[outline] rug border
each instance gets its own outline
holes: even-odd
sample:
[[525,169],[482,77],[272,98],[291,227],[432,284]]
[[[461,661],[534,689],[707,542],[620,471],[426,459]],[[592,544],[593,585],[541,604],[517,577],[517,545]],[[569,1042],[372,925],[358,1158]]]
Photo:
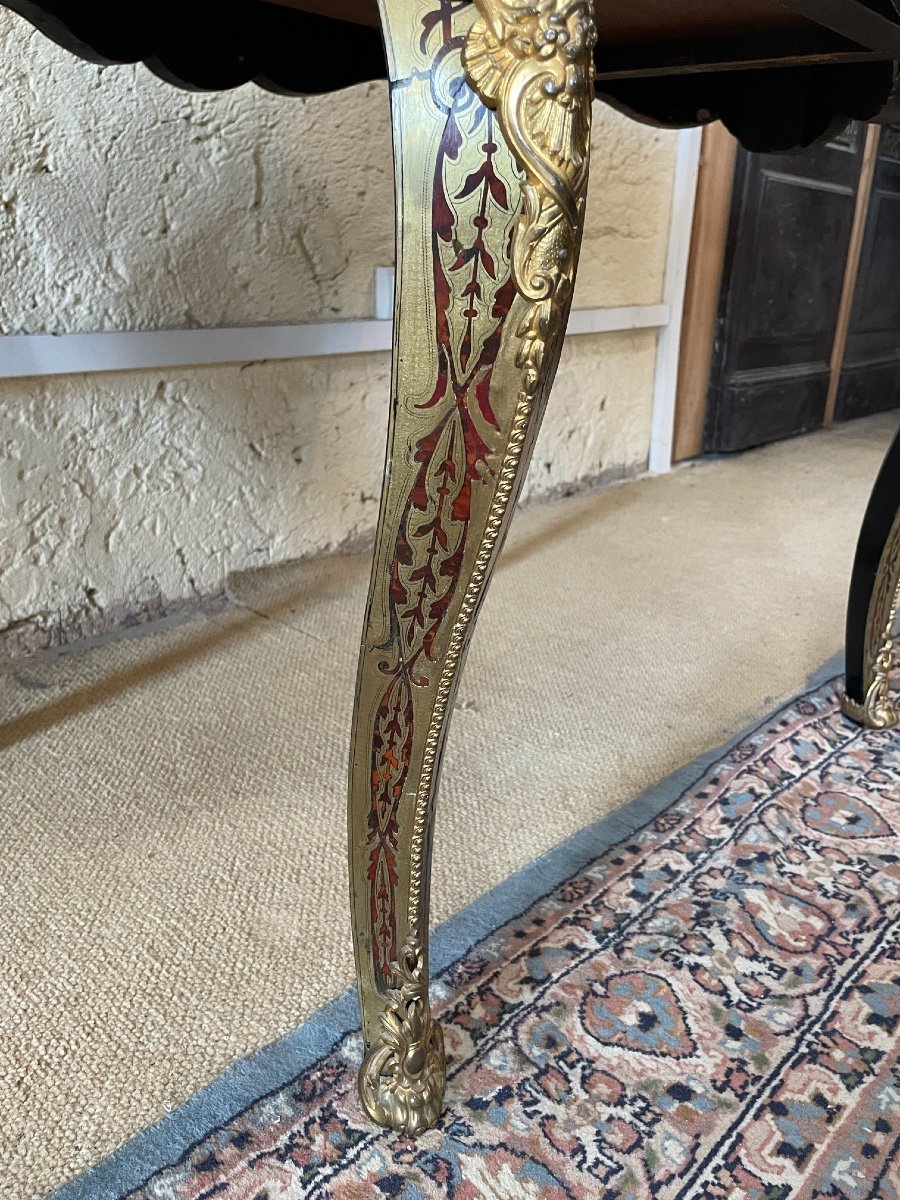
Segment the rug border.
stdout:
[[[45,1200],[122,1200],[158,1172],[182,1159],[197,1143],[268,1094],[284,1086],[330,1052],[339,1040],[360,1028],[360,1015],[355,987],[348,989],[282,1038],[236,1062],[157,1123],[141,1131],[85,1173],[48,1194]],[[719,759],[770,721],[774,714],[843,674],[843,653],[838,653],[811,675],[803,688],[721,745],[695,759],[615,811],[573,835],[502,882],[449,919],[431,934],[430,957],[433,976],[442,973],[482,939],[518,916],[601,855],[642,828],[678,800]]]

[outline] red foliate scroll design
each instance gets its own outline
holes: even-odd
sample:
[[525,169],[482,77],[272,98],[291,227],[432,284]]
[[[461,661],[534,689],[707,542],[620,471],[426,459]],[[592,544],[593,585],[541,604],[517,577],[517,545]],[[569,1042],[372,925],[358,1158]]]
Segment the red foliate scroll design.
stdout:
[[[427,427],[413,449],[417,471],[397,528],[388,595],[389,636],[379,649],[386,655],[379,668],[387,678],[372,732],[371,802],[368,826],[370,913],[376,969],[386,983],[399,951],[396,909],[398,817],[411,770],[415,691],[430,686],[423,664],[437,661],[437,640],[456,598],[469,537],[474,490],[494,484],[501,427],[491,403],[492,378],[506,320],[516,293],[509,262],[509,236],[504,237],[503,259],[498,261],[496,237],[488,236],[495,221],[511,232],[511,197],[496,167],[495,116],[482,106],[461,77],[454,84],[450,103],[438,99],[436,69],[449,52],[458,53],[461,40],[450,37],[450,19],[457,6],[446,2],[424,22],[423,45],[437,41],[432,93],[446,117],[435,169],[431,211],[437,358],[434,392],[418,408]],[[454,179],[463,144],[480,140],[481,163],[462,180]]]

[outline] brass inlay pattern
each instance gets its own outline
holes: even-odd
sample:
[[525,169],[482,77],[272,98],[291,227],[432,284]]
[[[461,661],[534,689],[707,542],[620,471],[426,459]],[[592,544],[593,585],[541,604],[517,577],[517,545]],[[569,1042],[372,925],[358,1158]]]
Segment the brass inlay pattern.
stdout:
[[[442,747],[466,645],[516,500],[559,355],[574,285],[588,177],[595,32],[591,0],[474,0],[478,15],[465,36],[462,54],[467,81],[492,116],[521,175],[521,200],[510,240],[491,233],[490,254],[501,264],[509,253],[515,320],[508,329],[504,318],[493,335],[512,348],[502,386],[487,373],[480,377],[479,403],[508,415],[499,467],[491,463],[492,493],[486,514],[472,527],[472,550],[459,553],[462,594],[444,629],[435,629],[430,645],[441,668],[433,685],[425,674],[416,684],[434,689],[427,728],[408,734],[421,754],[415,779],[409,847],[405,943],[397,961],[390,964],[387,994],[361,978],[364,1013],[371,1029],[372,999],[382,1002],[379,1027],[360,1071],[360,1094],[365,1108],[374,1121],[415,1137],[439,1119],[446,1074],[442,1031],[430,1014],[427,991],[427,890],[433,807]],[[429,30],[444,22],[444,55],[458,42],[450,33],[452,6],[441,5],[424,23]],[[407,569],[417,566],[416,551],[403,544],[403,554],[412,553]],[[496,148],[489,139],[483,150],[490,155]],[[464,195],[478,177],[470,174]]]
[[531,303],[516,332],[522,342],[516,364],[525,371],[512,428],[485,531],[451,637],[426,742],[414,821],[408,919],[411,930],[420,928],[422,869],[434,787],[434,770],[461,657],[517,484],[546,352],[562,337],[574,282],[588,179],[594,47],[596,38],[592,7],[585,1],[540,0],[537,4],[508,3],[503,0],[474,0],[479,13],[465,44],[463,60],[469,82],[486,106],[496,110],[500,126],[524,175],[523,208],[513,238],[512,269],[517,292]]

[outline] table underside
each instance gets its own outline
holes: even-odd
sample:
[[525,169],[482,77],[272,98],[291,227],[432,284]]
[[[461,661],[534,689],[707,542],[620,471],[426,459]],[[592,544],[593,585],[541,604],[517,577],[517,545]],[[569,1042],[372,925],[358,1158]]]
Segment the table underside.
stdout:
[[[183,85],[219,90],[248,80],[251,66],[262,67],[261,83],[280,91],[302,93],[331,90],[386,74],[376,0],[233,0],[225,7],[215,0],[146,0],[125,5],[118,0],[4,0],[6,4],[77,55],[105,63],[163,60],[173,71],[186,70]],[[900,0],[693,0],[597,0],[598,45],[595,56],[599,80],[803,62],[841,62],[900,58]]]
[[[721,118],[749,149],[791,150],[831,135],[849,120],[877,119],[893,90],[893,62],[900,59],[900,0],[727,0],[597,0],[599,40],[595,60],[599,97],[637,119],[664,126],[683,127]],[[119,0],[4,0],[9,7],[80,58],[104,64],[142,61],[160,77],[183,89],[221,91],[252,81],[279,94],[304,95],[336,90],[386,76],[376,0],[231,0],[147,0],[125,5]],[[767,107],[760,113],[760,75],[765,70]]]
[[[750,149],[787,150],[809,145],[852,120],[872,120],[883,114],[893,89],[893,63],[900,59],[900,0],[653,0],[598,0],[597,92],[600,98],[639,120],[672,128],[700,124],[719,117]],[[280,94],[299,95],[326,92],[386,76],[376,0],[233,0],[226,6],[215,0],[149,0],[124,4],[119,0],[5,0],[5,4],[75,55],[104,64],[144,62],[157,75],[176,86],[196,90],[226,90],[251,81]]]

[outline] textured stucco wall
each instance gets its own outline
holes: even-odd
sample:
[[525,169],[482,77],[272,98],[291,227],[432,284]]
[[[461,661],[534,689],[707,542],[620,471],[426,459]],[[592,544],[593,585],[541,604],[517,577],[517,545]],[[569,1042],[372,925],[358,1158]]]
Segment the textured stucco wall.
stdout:
[[[221,96],[178,93],[140,68],[99,69],[72,59],[0,9],[4,54],[0,68],[0,270],[0,333],[40,333],[277,323],[372,315],[374,269],[393,260],[390,140],[385,85],[366,85],[338,96],[289,101],[249,88]],[[334,359],[0,382],[0,645],[11,650],[95,630],[128,613],[163,611],[175,603],[220,592],[229,571],[314,554],[365,540],[374,525],[389,380],[387,355],[363,355]],[[554,494],[587,480],[633,472],[646,460],[656,338],[648,332],[579,338],[569,341],[525,497]],[[674,136],[639,128],[599,107],[589,225],[576,305],[656,303],[661,296],[674,152]]]

